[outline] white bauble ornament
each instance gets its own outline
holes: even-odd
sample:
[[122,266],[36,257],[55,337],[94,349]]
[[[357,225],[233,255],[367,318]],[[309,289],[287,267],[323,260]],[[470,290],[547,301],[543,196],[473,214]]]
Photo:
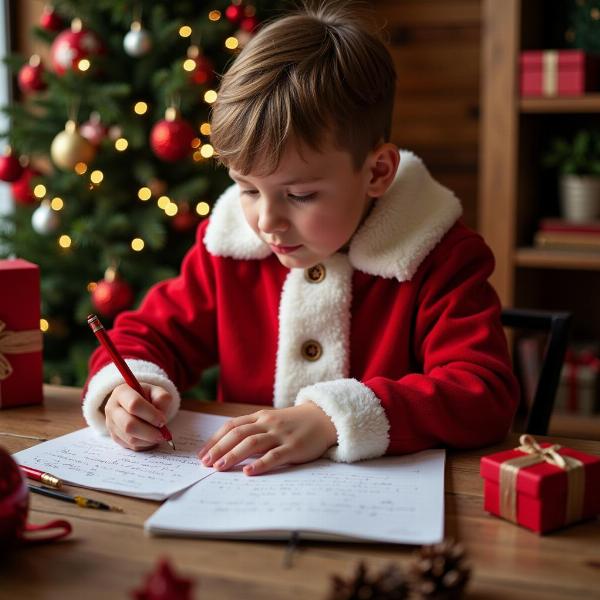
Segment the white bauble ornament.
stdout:
[[95,147],[78,132],[76,124],[72,121],[68,121],[65,126],[65,130],[56,135],[51,145],[50,152],[52,159],[57,166],[64,170],[71,170],[77,163],[82,162],[88,164],[92,161],[96,153]]
[[54,232],[60,226],[60,218],[57,212],[52,209],[48,200],[43,200],[38,208],[33,213],[31,221],[33,229],[39,234],[46,235]]
[[152,47],[152,38],[149,32],[141,27],[141,23],[134,21],[129,32],[125,36],[123,42],[124,49],[127,54],[133,57],[139,57],[148,53]]

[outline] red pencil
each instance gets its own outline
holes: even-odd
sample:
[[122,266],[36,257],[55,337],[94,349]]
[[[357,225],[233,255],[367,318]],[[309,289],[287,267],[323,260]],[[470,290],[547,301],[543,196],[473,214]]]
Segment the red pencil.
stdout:
[[[99,319],[96,315],[89,315],[87,321],[100,343],[107,351],[111,357],[115,365],[129,386],[143,397],[146,398],[145,392],[125,361],[116,348]],[[170,432],[164,424],[159,430],[163,437],[175,451],[175,446]]]
[[39,481],[49,486],[56,488],[60,488],[62,485],[62,481],[55,476],[45,472],[29,467],[23,465],[19,465],[22,472],[29,478],[33,480]]

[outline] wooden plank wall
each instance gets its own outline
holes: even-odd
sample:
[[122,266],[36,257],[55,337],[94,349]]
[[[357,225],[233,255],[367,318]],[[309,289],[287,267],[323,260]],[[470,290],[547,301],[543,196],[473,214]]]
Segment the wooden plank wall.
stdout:
[[378,20],[387,22],[390,48],[397,69],[398,81],[392,136],[395,143],[416,153],[422,158],[434,176],[445,185],[451,188],[463,202],[466,224],[477,227],[479,121],[479,87],[481,20],[481,0],[373,0],[372,5],[376,8]]
[[[393,139],[400,147],[412,150],[422,158],[434,176],[453,190],[462,201],[465,211],[465,220],[470,227],[477,227],[480,48],[481,0],[371,0],[379,22],[387,23],[390,46],[398,74],[397,96],[393,126]],[[38,45],[34,48],[29,33],[30,26],[38,22],[43,3],[36,0],[12,0],[14,45],[27,55],[42,48]]]

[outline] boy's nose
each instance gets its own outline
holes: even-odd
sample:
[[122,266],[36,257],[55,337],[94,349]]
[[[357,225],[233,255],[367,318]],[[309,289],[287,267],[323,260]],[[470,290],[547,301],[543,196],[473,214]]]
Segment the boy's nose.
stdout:
[[276,205],[276,201],[265,200],[260,202],[258,217],[258,226],[261,231],[265,233],[272,233],[286,230],[288,226],[287,220],[282,210],[278,209]]

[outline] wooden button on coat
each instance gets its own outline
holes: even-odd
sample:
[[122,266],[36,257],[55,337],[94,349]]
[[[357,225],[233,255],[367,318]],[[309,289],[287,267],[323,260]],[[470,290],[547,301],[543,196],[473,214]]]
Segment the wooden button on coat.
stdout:
[[317,341],[313,340],[309,340],[303,343],[301,350],[302,357],[306,360],[311,361],[316,361],[321,357],[322,353],[322,347]]
[[311,283],[319,283],[325,279],[326,273],[326,269],[324,265],[319,263],[305,270],[305,279]]

